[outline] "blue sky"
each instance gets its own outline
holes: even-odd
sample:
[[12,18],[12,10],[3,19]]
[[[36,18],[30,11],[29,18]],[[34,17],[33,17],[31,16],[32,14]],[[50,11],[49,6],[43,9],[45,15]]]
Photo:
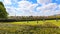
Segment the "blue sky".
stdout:
[[16,16],[14,15],[19,16],[31,16],[29,15],[38,16],[50,16],[51,15],[60,14],[60,0],[0,0],[1,1],[4,3],[6,10],[9,14],[9,16]]

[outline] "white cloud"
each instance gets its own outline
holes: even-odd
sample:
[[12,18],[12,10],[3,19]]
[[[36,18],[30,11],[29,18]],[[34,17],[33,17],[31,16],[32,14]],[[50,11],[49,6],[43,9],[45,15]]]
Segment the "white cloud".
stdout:
[[20,8],[26,8],[30,6],[32,4],[30,2],[26,1],[22,1],[18,2]]
[[12,7],[7,6],[6,9],[6,10],[9,14],[9,16],[15,16],[16,8],[11,6]]
[[[45,16],[49,15],[58,14],[60,13],[60,5],[58,5],[55,3],[50,3],[53,1],[49,0],[37,0],[37,3],[36,4],[32,4],[31,2],[24,0],[19,1],[17,0],[13,0],[15,2],[11,2],[12,0],[4,0],[3,3],[4,3],[8,13],[9,13],[9,15],[15,16],[15,14],[19,16],[26,16],[35,15],[33,16],[40,15],[38,16],[42,15],[41,16],[45,15]],[[42,4],[42,6],[38,7],[37,6],[39,5],[37,4]],[[16,5],[11,5],[13,4],[18,4]],[[58,9],[58,10],[55,9],[59,8]],[[47,3],[49,4],[46,4]],[[16,7],[15,8],[15,6],[16,6]],[[36,8],[36,7],[37,7],[38,8]],[[38,11],[35,11],[36,10]]]
[[60,5],[58,6],[59,8],[60,10]]
[[[18,6],[17,8],[13,6],[10,6],[12,3],[11,0],[8,1],[7,4],[5,2],[8,0],[4,1],[6,9],[8,10],[6,11],[10,14],[8,15],[13,15],[11,16],[15,15],[16,12],[18,14],[16,15],[21,15],[26,16],[31,15],[35,15],[35,10],[34,12],[35,7],[39,4],[33,4],[29,2],[24,0],[25,1],[23,1],[18,2],[17,0],[18,4],[17,2]],[[9,5],[9,6],[8,6],[8,5]]]
[[56,3],[49,3],[49,4],[39,7],[37,7],[37,11],[42,12],[43,12],[42,15],[46,15],[45,16],[57,14],[59,13],[59,10],[57,10],[58,6]]
[[31,14],[35,14],[34,10],[35,8],[38,4],[33,4],[27,1],[22,1],[18,2],[19,6],[18,4],[19,8],[19,11],[24,11],[22,12],[27,13],[26,15],[28,15],[29,12],[30,16]]
[[55,10],[57,8],[57,4],[55,3],[50,3],[50,4],[42,6],[37,8],[39,10],[45,11],[46,10]]
[[4,5],[11,5],[11,3],[12,5],[11,0],[5,0],[3,1]]
[[0,1],[4,1],[2,0],[0,0]]
[[52,2],[52,0],[37,0],[38,5],[39,4],[43,4],[42,5],[48,4]]

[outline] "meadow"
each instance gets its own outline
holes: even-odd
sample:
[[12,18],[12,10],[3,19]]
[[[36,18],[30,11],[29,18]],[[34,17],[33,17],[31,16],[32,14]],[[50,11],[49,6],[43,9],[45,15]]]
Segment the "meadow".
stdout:
[[30,21],[26,22],[28,21],[16,22],[3,22],[5,23],[1,22],[0,23],[0,34],[60,34],[60,19],[58,22],[55,20],[48,20],[44,21],[38,21],[38,24],[37,21]]
[[[10,24],[14,24],[23,25],[39,25],[43,24],[47,22],[54,24],[58,26],[60,26],[60,20],[56,21],[57,20],[48,20],[44,21],[38,21],[38,24],[37,21],[27,21],[17,22],[13,22],[11,23],[10,21]],[[8,21],[7,23],[9,23]]]

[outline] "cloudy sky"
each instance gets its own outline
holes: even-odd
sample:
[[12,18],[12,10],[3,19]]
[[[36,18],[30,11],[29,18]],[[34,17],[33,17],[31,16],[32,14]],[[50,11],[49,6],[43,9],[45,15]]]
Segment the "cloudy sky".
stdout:
[[29,15],[37,16],[48,16],[56,14],[60,14],[60,0],[0,0],[1,1],[3,2],[7,12],[9,13],[9,16],[16,16],[14,15],[19,16],[31,16]]

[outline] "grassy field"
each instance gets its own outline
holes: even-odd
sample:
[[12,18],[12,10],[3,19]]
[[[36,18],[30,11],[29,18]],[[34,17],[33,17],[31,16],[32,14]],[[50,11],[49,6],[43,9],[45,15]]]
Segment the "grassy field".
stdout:
[[[38,24],[37,21],[28,21],[28,24],[27,21],[21,22],[4,22],[6,23],[0,22],[0,34],[60,34],[60,28],[54,28],[55,27],[60,27],[60,19],[58,22],[55,20],[46,20],[45,22],[41,21],[38,21]],[[52,27],[53,27],[53,28],[49,28]],[[42,27],[43,27],[43,28],[42,29]],[[47,28],[44,28],[45,27]]]
[[32,26],[37,25],[43,24],[47,22],[52,23],[58,26],[60,26],[60,20],[58,20],[58,22],[55,20],[48,20],[44,21],[38,21],[38,24],[37,21],[28,21],[28,24],[27,21],[19,22],[6,22],[4,23],[11,24],[22,25],[34,25]]

